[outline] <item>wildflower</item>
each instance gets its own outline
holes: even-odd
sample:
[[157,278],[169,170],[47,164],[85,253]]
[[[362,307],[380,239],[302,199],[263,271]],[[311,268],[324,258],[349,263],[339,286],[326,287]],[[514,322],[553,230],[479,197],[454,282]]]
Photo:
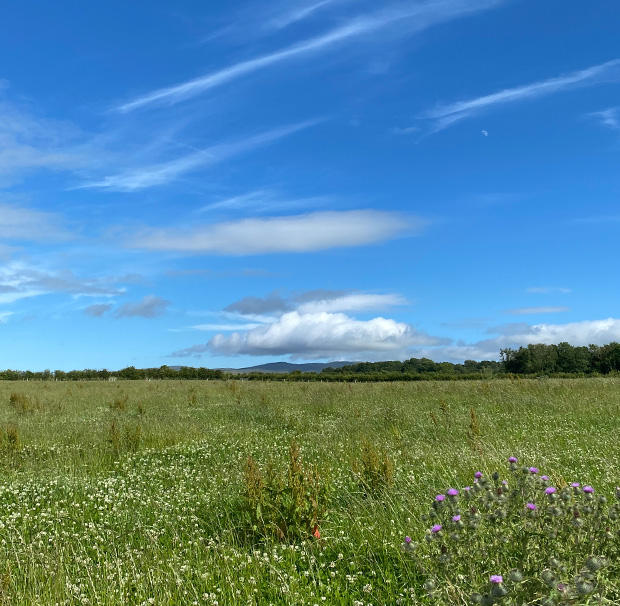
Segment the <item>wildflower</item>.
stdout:
[[530,467],[529,470],[530,473],[533,474],[537,474],[539,471],[539,469],[535,467]]
[[512,456],[510,457],[509,457],[508,461],[511,463],[517,463],[517,461],[518,461],[516,457]]
[[478,479],[482,477],[482,475],[483,475],[481,471],[477,471],[476,473],[475,471],[474,477]]
[[453,522],[459,522],[461,520],[461,516],[459,515],[455,515],[452,519]]
[[550,478],[546,475],[542,475],[541,478],[541,480],[546,481],[550,480],[548,479]]
[[[467,492],[469,492],[471,489],[471,487],[469,486],[465,486],[463,490]],[[619,491],[620,493],[620,489],[618,489]]]
[[437,533],[441,531],[442,530],[442,526],[440,524],[436,524],[431,528],[431,532],[433,533]]
[[504,583],[503,582],[503,577],[500,575],[491,575],[490,578],[490,582],[494,584]]
[[441,494],[439,494],[435,497],[435,501],[439,502],[443,502],[445,499],[445,495]]
[[584,486],[583,488],[583,492],[586,493],[590,494],[594,493],[594,489],[590,486]]
[[320,539],[320,532],[318,526],[319,525],[315,525],[312,533],[315,538]]
[[411,537],[407,536],[406,536],[404,540],[407,545],[409,545],[410,544],[412,540]]
[[551,486],[545,489],[545,494],[550,495],[556,492],[556,488]]
[[573,482],[572,484],[571,482],[571,487],[576,488],[580,487],[580,483],[578,482]]
[[458,495],[459,493],[459,491],[457,489],[451,488],[447,491],[448,496],[449,496],[453,497]]
[[537,508],[537,506],[533,503],[527,503],[526,506],[527,509],[531,511],[535,511]]

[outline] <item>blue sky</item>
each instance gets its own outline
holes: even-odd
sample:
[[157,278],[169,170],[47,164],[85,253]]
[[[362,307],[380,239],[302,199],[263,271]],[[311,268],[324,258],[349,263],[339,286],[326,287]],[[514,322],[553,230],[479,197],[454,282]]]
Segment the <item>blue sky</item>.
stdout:
[[304,361],[404,359],[425,356],[437,360],[498,359],[500,349],[536,342],[584,344],[620,341],[617,269],[620,206],[620,12],[612,0],[590,3],[529,0],[302,0],[126,3],[22,1],[3,8],[0,39],[0,367],[39,370],[187,365],[238,368],[275,360]]

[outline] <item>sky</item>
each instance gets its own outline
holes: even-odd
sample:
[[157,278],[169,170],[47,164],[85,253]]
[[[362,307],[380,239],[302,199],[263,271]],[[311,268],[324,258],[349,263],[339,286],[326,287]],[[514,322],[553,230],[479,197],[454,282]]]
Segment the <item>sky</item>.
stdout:
[[502,348],[538,343],[603,344],[620,340],[618,268],[620,220],[620,16],[616,0],[585,4],[555,0],[331,0],[94,2],[25,0],[2,7],[0,38],[0,368],[39,370],[174,366],[243,367],[274,361],[390,360],[427,357],[437,361],[498,360]]

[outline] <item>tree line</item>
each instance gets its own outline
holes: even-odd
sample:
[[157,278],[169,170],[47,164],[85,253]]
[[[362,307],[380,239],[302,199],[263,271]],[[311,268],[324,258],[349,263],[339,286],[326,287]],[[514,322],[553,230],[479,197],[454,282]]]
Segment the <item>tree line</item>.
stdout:
[[517,375],[542,376],[574,376],[605,375],[620,371],[620,343],[614,342],[605,345],[573,346],[565,341],[556,345],[532,344],[517,349],[507,348],[500,350],[500,361],[484,361],[467,360],[463,363],[435,362],[427,358],[413,358],[403,361],[364,362],[338,368],[329,367],[318,373],[295,371],[291,373],[268,373],[255,371],[248,373],[229,373],[216,369],[185,367],[174,368],[164,365],[158,368],[138,369],[132,366],[117,371],[86,369],[65,372],[61,370],[27,371],[8,370],[0,371],[0,380],[61,381],[102,380],[223,380],[227,379],[283,381],[401,381],[436,380],[469,380]]

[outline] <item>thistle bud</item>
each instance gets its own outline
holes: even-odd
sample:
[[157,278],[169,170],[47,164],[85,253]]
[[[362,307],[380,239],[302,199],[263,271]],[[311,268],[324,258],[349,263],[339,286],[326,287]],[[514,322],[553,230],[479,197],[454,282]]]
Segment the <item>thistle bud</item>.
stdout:
[[593,572],[597,571],[604,567],[604,561],[599,557],[594,555],[590,555],[587,559],[585,564],[588,569]]
[[523,581],[524,577],[522,573],[517,569],[511,569],[508,574],[508,578],[512,581],[516,583],[520,583]]
[[578,594],[583,595],[588,595],[594,591],[594,585],[590,582],[586,580],[581,580],[576,583],[576,589]]

